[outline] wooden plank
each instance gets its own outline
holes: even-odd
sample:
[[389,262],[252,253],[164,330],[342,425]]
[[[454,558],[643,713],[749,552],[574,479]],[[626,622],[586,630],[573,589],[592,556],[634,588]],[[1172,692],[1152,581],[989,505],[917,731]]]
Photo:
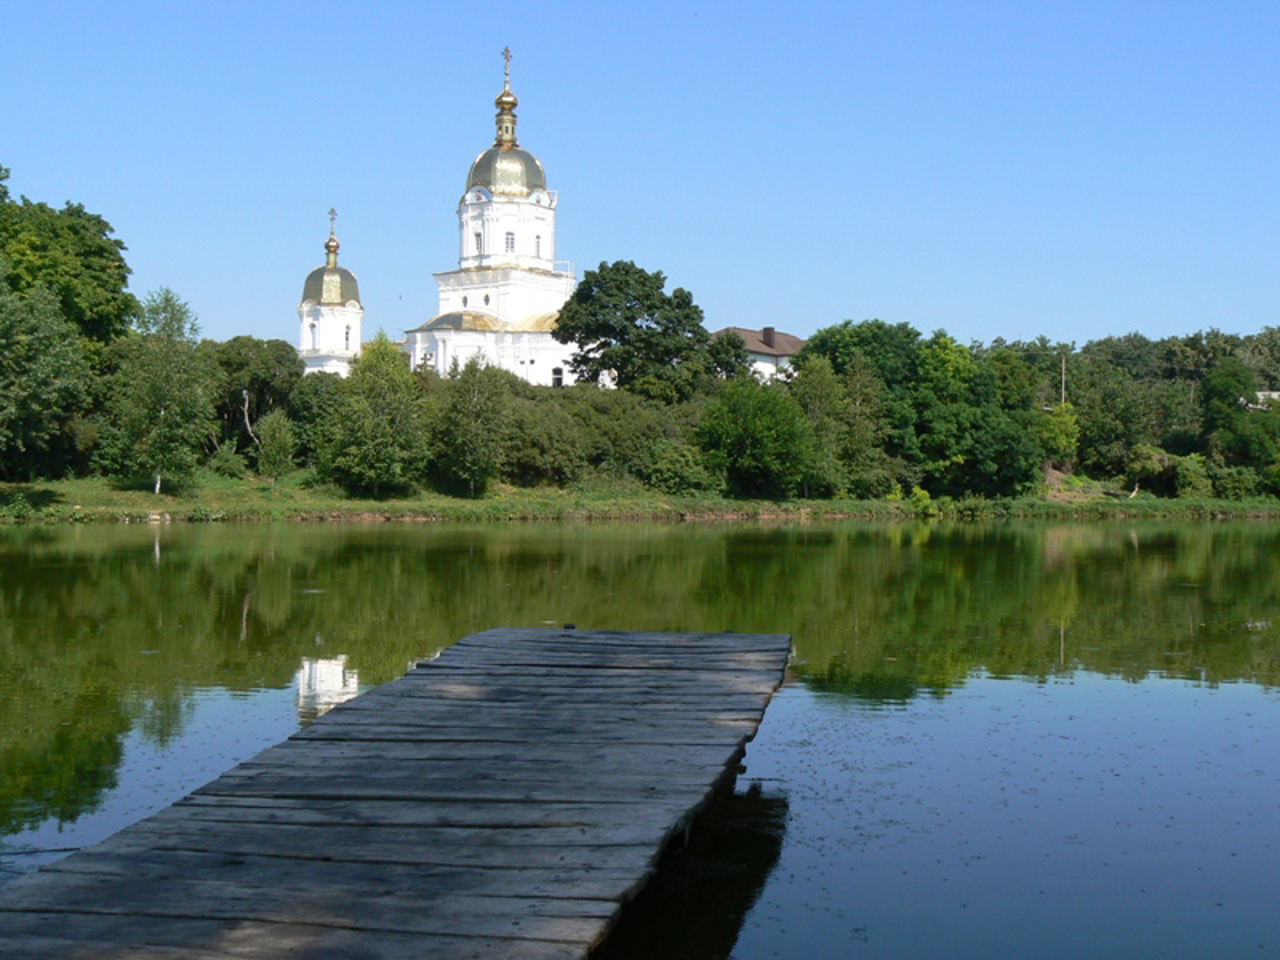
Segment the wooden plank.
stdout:
[[154,877],[133,878],[125,890],[116,878],[90,875],[66,876],[51,874],[24,885],[0,906],[0,913],[43,907],[50,892],[56,895],[62,913],[127,916],[139,913],[154,917],[255,921],[283,924],[303,921],[311,925],[378,932],[456,935],[459,930],[479,928],[481,935],[533,941],[593,942],[601,923],[611,921],[621,907],[605,900],[545,900],[426,894],[420,889],[405,890],[326,882],[327,876],[340,871],[320,869],[302,885],[292,886],[194,878]]
[[685,811],[683,805],[669,800],[637,799],[631,803],[476,803],[472,801],[405,804],[399,801],[347,799],[225,796],[196,794],[157,814],[153,818],[175,816],[206,821],[310,823],[352,825],[463,826],[508,828],[609,826],[632,823],[643,816],[674,821]]
[[642,887],[667,843],[732,777],[782,676],[789,650],[789,637],[500,629],[470,637],[401,678],[338,707],[283,743],[270,748],[174,805],[104,842],[0,889],[0,952],[7,956],[153,957],[159,960],[306,955],[330,957],[543,958],[582,957],[603,939],[622,904]]
[[[527,760],[534,752],[527,743],[518,745],[480,741],[419,742],[410,744],[395,742],[353,744],[320,740],[294,738],[266,749],[242,764],[245,768],[275,763],[342,762],[347,759],[379,759],[407,763],[465,760],[482,761],[496,765]],[[614,743],[579,745],[573,753],[581,765],[615,764],[630,760],[638,766],[686,759],[695,766],[725,764],[723,745],[697,746],[673,746],[649,744],[625,745]]]
[[0,931],[0,940],[6,960],[15,957],[32,957],[47,960],[50,955],[25,950],[32,937],[85,945],[81,952],[53,954],[61,960],[133,960],[138,950],[171,949],[167,957],[215,956],[243,960],[276,960],[288,956],[349,960],[421,960],[424,956],[436,960],[572,960],[583,957],[590,944],[544,942],[465,935],[449,936],[345,930],[302,922],[288,924],[220,919],[104,915],[57,912],[18,912],[2,915],[5,925]]
[[[473,865],[427,865],[367,860],[339,861],[345,883],[376,889],[383,883],[395,884],[399,889],[432,891],[442,887],[457,893],[479,896],[613,901],[622,890],[624,899],[642,886],[642,880],[630,871],[621,872],[608,865],[597,865],[587,871],[564,868],[532,868],[519,872],[481,868]],[[190,850],[161,850],[120,844],[117,848],[96,847],[43,868],[38,877],[46,873],[91,874],[114,877],[118,883],[127,884],[134,877],[177,877],[186,876],[288,886],[306,884],[329,862],[320,854],[301,850],[288,857],[254,852],[237,854]],[[0,930],[3,926],[3,916],[0,912]],[[17,889],[12,883],[4,890]],[[27,877],[14,884],[28,882]]]

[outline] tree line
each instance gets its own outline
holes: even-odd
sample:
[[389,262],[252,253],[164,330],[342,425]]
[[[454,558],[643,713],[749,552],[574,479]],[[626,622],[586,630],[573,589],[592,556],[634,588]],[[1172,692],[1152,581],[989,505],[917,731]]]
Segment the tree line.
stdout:
[[518,486],[631,485],[676,494],[763,498],[1011,497],[1035,492],[1049,471],[1115,481],[1162,496],[1242,498],[1280,493],[1280,414],[1264,393],[1280,390],[1280,328],[1243,336],[1212,331],[1153,340],[1136,333],[1076,345],[1042,337],[1028,341],[961,344],[941,329],[926,337],[907,323],[847,320],[814,333],[785,377],[766,383],[754,377],[740,337],[711,337],[688,290],[666,291],[664,276],[622,261],[589,270],[562,311],[556,337],[577,347],[572,367],[580,382],[568,388],[533,387],[511,374],[473,361],[443,377],[409,369],[404,353],[383,334],[365,346],[349,377],[303,373],[293,344],[242,336],[223,342],[200,339],[195,315],[174,292],[162,288],[139,301],[128,292],[124,247],[105,220],[70,202],[60,209],[10,196],[0,166],[0,480],[16,482],[96,473],[160,492],[190,485],[202,469],[229,476],[303,476],[351,495],[382,497],[431,488],[465,497],[481,497],[496,482]]

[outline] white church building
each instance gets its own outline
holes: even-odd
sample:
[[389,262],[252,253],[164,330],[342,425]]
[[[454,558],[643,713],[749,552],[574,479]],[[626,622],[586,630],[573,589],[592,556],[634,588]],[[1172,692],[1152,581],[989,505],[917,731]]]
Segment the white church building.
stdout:
[[334,229],[335,211],[330,210],[331,230],[325,245],[326,264],[315,269],[307,277],[298,311],[301,324],[299,355],[304,362],[304,373],[329,372],[346,376],[351,361],[360,351],[364,310],[360,301],[357,279],[351,271],[338,265],[339,244]]
[[509,51],[504,51],[507,65],[503,90],[496,99],[496,140],[472,164],[457,211],[459,226],[459,269],[435,274],[439,295],[437,316],[407,333],[404,346],[413,368],[429,368],[443,375],[477,356],[534,384],[557,387],[574,382],[568,366],[574,345],[558,343],[553,336],[559,310],[577,285],[571,264],[555,259],[556,192],[548,189],[542,164],[517,142],[515,108],[518,102],[510,88]]

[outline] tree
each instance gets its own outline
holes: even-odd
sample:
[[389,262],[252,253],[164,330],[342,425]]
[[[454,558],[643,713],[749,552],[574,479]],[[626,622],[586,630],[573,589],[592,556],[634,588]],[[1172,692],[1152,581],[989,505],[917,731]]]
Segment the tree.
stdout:
[[350,493],[370,492],[376,498],[387,492],[409,489],[424,476],[429,453],[426,407],[405,354],[380,331],[374,341],[365,346],[347,378],[340,384],[339,398],[325,426],[321,470]]
[[484,495],[489,481],[499,472],[509,412],[508,374],[498,368],[487,366],[473,356],[451,381],[439,424],[438,470],[447,486],[472,498]]
[[87,399],[90,374],[75,328],[63,318],[52,295],[41,287],[22,297],[9,291],[0,276],[0,477],[7,479],[29,479],[40,473],[41,457],[83,409]]
[[724,476],[726,490],[731,497],[785,499],[797,493],[807,470],[813,441],[809,424],[798,402],[779,384],[761,384],[750,377],[729,381],[708,403],[703,418],[697,429],[697,438],[711,468]]
[[293,460],[297,447],[297,442],[292,423],[283,409],[275,408],[268,413],[259,421],[257,434],[260,442],[259,446],[258,471],[260,475],[274,478],[283,475],[293,469]]
[[669,402],[689,398],[699,380],[711,374],[714,366],[701,309],[694,304],[690,293],[681,288],[665,294],[665,278],[661,272],[647,272],[629,261],[620,261],[587,271],[572,296],[562,308],[554,335],[560,343],[575,343],[578,347],[569,365],[579,379],[596,383],[611,376],[619,387],[638,391]]
[[1270,408],[1258,409],[1255,375],[1238,357],[1228,355],[1216,363],[1206,374],[1202,387],[1203,429],[1210,453],[1227,466],[1244,466],[1256,469],[1269,467],[1277,458],[1280,414]]
[[828,358],[817,354],[799,365],[788,388],[804,412],[813,435],[814,445],[802,483],[804,496],[832,497],[842,494],[846,488],[842,455],[847,447],[851,414],[848,397],[840,378],[835,375]]
[[173,291],[164,286],[145,299],[135,335],[120,341],[121,358],[109,401],[106,452],[118,474],[152,477],[154,493],[159,494],[165,479],[178,483],[190,475],[197,464],[201,450],[214,434],[213,393],[217,374],[213,366],[197,348],[198,327],[194,313]]
[[0,257],[7,261],[8,271],[4,279],[11,291],[24,294],[42,285],[53,294],[64,317],[85,337],[106,343],[124,334],[139,314],[138,300],[126,290],[130,270],[123,257],[126,245],[111,236],[114,230],[103,217],[88,212],[81,204],[66,203],[61,210],[23,198],[20,202],[11,200],[4,184],[10,171],[0,166]]
[[337,422],[338,416],[337,410],[341,402],[344,380],[339,375],[329,372],[316,372],[303,377],[289,395],[288,410],[298,442],[297,454],[304,464],[317,465],[326,442],[328,426]]
[[710,339],[708,348],[709,358],[713,372],[721,379],[732,379],[749,374],[753,366],[743,338],[735,331],[730,329],[721,332]]
[[248,336],[238,336],[222,343],[207,341],[200,346],[210,352],[222,373],[217,404],[217,415],[220,425],[219,443],[229,443],[240,452],[251,453],[259,447],[261,439],[255,426],[259,419],[274,409],[285,406],[303,375],[303,365],[294,346],[282,340],[263,340]]

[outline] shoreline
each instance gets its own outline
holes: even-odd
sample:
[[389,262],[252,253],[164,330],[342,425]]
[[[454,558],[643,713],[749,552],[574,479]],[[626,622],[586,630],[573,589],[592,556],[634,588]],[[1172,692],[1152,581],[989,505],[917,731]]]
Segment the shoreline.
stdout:
[[154,495],[147,491],[117,488],[98,478],[30,483],[0,483],[0,525],[255,522],[342,523],[629,522],[699,523],[960,520],[1042,519],[1065,520],[1280,520],[1280,498],[1257,498],[1240,501],[1163,499],[1101,491],[1068,499],[1053,499],[1043,494],[1007,500],[950,499],[741,501],[708,496],[674,497],[636,488],[568,491],[501,488],[482,499],[468,500],[433,494],[382,500],[346,499],[329,491],[249,480],[230,481],[219,478],[179,494]]

